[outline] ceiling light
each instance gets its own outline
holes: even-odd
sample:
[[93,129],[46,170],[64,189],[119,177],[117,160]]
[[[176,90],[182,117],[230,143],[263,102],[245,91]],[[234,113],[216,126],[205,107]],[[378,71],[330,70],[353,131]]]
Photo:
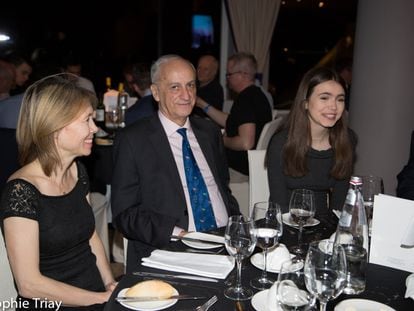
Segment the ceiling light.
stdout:
[[2,42],[10,40],[10,37],[8,35],[0,33],[0,42]]

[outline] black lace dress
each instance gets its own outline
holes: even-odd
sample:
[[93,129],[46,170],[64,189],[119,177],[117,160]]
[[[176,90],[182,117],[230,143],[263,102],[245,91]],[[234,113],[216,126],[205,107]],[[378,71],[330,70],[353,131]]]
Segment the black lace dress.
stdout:
[[[16,179],[8,182],[3,190],[0,207],[0,223],[3,231],[3,219],[14,216],[29,218],[39,222],[39,249],[40,257],[39,270],[45,276],[84,289],[94,291],[106,291],[96,264],[96,256],[92,253],[89,242],[95,227],[94,215],[91,207],[87,201],[86,196],[89,190],[89,182],[85,167],[77,161],[78,173],[78,181],[70,193],[60,196],[47,196],[42,194],[30,183],[21,179]],[[38,301],[36,306],[36,301],[19,297],[17,298],[29,301],[31,305],[30,309],[40,310]],[[88,310],[96,310],[104,308],[96,305],[84,308]],[[78,307],[71,310],[77,310],[82,309]]]

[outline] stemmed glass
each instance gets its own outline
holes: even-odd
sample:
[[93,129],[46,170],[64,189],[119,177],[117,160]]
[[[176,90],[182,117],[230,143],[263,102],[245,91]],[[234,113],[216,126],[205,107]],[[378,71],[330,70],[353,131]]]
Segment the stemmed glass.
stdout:
[[307,289],[315,296],[319,299],[320,305],[320,311],[325,311],[328,300],[334,299],[340,295],[345,287],[346,283],[347,267],[345,252],[343,248],[340,244],[335,244],[331,241],[327,240],[323,240],[310,243],[305,262],[305,281]]
[[366,213],[367,220],[369,225],[369,233],[371,236],[372,221],[372,217],[374,201],[374,196],[384,192],[382,178],[377,176],[368,175],[366,176],[362,176],[362,180],[363,182],[362,187],[362,191]]
[[299,256],[304,256],[307,252],[301,247],[302,243],[302,235],[303,227],[309,219],[315,215],[315,200],[313,191],[305,189],[295,189],[291,195],[289,206],[289,210],[290,216],[293,222],[298,224],[299,228],[298,237],[298,245],[291,248],[290,251],[295,254]]
[[271,287],[275,280],[269,279],[267,275],[267,254],[269,249],[276,247],[283,232],[283,226],[280,206],[272,202],[259,202],[254,204],[252,214],[252,218],[255,224],[257,240],[257,246],[263,250],[263,271],[260,277],[251,280],[250,285],[257,289],[266,289]]
[[295,257],[282,263],[278,278],[277,293],[277,299],[280,307],[284,310],[288,310],[305,311],[313,309],[315,302],[314,296],[308,292],[305,282],[304,269],[305,261],[301,258]]
[[252,253],[256,245],[256,236],[254,222],[250,218],[246,218],[241,215],[229,217],[228,223],[225,232],[225,245],[229,254],[235,258],[237,265],[237,270],[236,283],[234,287],[229,287],[224,291],[224,295],[228,298],[234,300],[248,300],[253,296],[253,292],[249,289],[242,287],[241,278],[241,267],[243,259],[249,257]]

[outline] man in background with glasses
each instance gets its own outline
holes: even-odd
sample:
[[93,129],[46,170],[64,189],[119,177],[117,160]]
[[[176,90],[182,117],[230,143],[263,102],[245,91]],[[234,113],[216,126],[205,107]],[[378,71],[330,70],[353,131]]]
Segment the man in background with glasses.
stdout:
[[248,165],[247,150],[254,149],[256,145],[264,125],[272,119],[272,114],[268,100],[260,88],[255,85],[255,81],[257,70],[257,62],[254,56],[249,53],[241,52],[233,55],[228,59],[226,76],[228,87],[237,94],[236,98],[229,114],[215,108],[209,103],[200,98],[197,98],[197,106],[201,108],[209,117],[226,130],[223,137],[228,162],[230,169],[230,175],[231,181],[239,182],[247,180],[248,170]]

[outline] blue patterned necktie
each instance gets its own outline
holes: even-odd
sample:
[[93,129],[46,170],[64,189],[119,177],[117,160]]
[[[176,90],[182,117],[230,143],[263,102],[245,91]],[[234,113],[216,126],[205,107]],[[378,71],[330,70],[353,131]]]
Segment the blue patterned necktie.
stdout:
[[199,168],[197,164],[189,143],[186,132],[186,128],[181,128],[176,131],[183,137],[182,144],[183,160],[188,190],[196,228],[197,231],[205,231],[217,228],[217,227],[211,203],[206,185]]

